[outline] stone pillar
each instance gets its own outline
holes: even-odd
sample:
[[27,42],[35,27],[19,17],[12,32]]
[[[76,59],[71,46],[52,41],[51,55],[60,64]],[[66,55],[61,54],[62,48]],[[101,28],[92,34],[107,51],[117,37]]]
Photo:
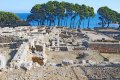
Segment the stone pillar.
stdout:
[[43,56],[44,60],[43,61],[45,65],[47,61],[47,54],[46,56],[45,51],[46,47],[44,42],[43,47]]
[[3,69],[1,68],[5,69],[6,67],[6,60],[5,56],[1,55],[0,56],[0,69]]

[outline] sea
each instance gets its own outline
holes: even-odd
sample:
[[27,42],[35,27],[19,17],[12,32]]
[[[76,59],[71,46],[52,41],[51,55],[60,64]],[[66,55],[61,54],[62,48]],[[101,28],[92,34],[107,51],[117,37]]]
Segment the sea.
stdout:
[[[90,21],[90,28],[99,27],[101,27],[101,25],[97,24],[101,22],[99,19],[99,16],[101,15],[95,14],[94,18],[91,18]],[[22,20],[26,20],[29,14],[30,16],[30,13],[16,13],[17,16]],[[88,22],[87,18],[86,20],[85,18],[81,23],[80,27],[83,28],[87,28]],[[38,26],[37,23],[38,22],[30,22],[30,25],[33,26]],[[114,27],[116,28],[120,25],[116,24],[110,24],[110,27]],[[67,27],[70,27],[70,18],[68,19],[68,23]],[[76,17],[76,21],[74,22],[78,23],[77,22],[79,18],[80,17]],[[57,19],[55,22],[57,23]],[[63,21],[62,23],[64,23]],[[106,26],[107,26],[107,25],[106,24]]]

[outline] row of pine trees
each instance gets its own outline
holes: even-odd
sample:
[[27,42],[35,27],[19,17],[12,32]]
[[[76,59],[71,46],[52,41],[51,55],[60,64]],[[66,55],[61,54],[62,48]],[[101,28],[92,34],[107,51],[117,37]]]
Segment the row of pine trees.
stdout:
[[[87,20],[87,26],[85,27],[89,28],[90,26],[90,22],[92,17],[93,19],[95,16],[94,8],[89,6],[87,6],[84,4],[81,5],[76,3],[76,4],[71,3],[67,2],[50,1],[49,2],[40,4],[35,4],[37,5],[33,6],[30,12],[30,16],[29,14],[28,16],[26,20],[26,21],[19,20],[21,19],[15,14],[10,12],[6,12],[0,11],[0,26],[4,27],[5,26],[20,26],[29,25],[29,23],[33,22],[37,23],[38,26],[44,25],[47,26],[56,26],[54,25],[60,26],[64,26],[72,28],[81,28],[81,22],[85,22],[83,21]],[[104,28],[107,23],[107,27],[109,27],[111,23],[118,23],[120,25],[120,13],[117,12],[105,6],[106,7],[100,7],[97,12],[100,16],[99,19],[101,24],[100,25]],[[118,27],[120,28],[120,26]]]

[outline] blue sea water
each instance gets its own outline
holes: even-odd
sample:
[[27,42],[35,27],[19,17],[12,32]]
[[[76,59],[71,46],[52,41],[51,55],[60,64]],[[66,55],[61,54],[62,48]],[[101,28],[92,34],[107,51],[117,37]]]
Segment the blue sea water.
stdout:
[[[90,19],[90,28],[99,27],[100,27],[102,26],[97,24],[100,22],[99,17],[99,15],[97,14],[95,14],[95,17]],[[28,15],[31,13],[16,13],[17,16],[22,20],[26,20]],[[81,28],[87,28],[88,21],[89,20],[85,19],[81,22]],[[37,26],[37,24],[38,23],[34,22],[29,23],[33,26]],[[118,24],[112,24],[109,26],[114,27],[118,27]],[[67,25],[69,28],[70,24],[70,18],[68,21],[68,25]],[[75,22],[77,23],[77,22],[79,18],[77,17]],[[56,21],[55,21],[56,23],[58,22]],[[64,23],[63,21],[62,23]]]
[[26,20],[28,15],[31,13],[16,13],[17,16],[22,20]]

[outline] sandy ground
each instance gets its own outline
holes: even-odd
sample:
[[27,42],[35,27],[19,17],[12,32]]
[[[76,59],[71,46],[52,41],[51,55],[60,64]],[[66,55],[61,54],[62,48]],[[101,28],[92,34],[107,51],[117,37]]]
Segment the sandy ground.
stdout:
[[[84,59],[85,60],[90,60],[94,62],[94,61],[98,64],[102,62],[103,61],[104,61],[103,57],[99,54],[99,52],[93,50],[89,50],[83,51],[85,50],[81,50],[79,51],[48,51],[46,52],[47,56],[47,63],[53,63],[58,64],[62,63],[63,60],[71,60],[76,63],[77,63],[81,62],[79,61]],[[83,53],[83,52],[89,55],[87,55],[87,56],[82,59],[77,59],[75,58],[78,57],[79,54]]]
[[85,33],[90,39],[91,40],[93,41],[98,40],[102,40],[103,37],[105,40],[114,40],[114,39],[105,35],[91,31],[83,31],[83,33]]
[[107,53],[101,53],[102,57],[103,55],[104,57],[109,59],[109,62],[117,63],[116,62],[120,63],[120,54],[116,54],[112,53],[114,54],[110,53],[111,54]]
[[90,55],[86,57],[86,60],[91,60],[96,62],[96,64],[98,64],[104,61],[103,57],[102,57],[98,51],[92,50],[86,50],[88,51],[84,51],[84,52],[89,54]]
[[11,52],[12,50],[6,47],[2,48],[0,48],[0,55],[3,55],[8,63],[9,59],[10,61],[12,54],[11,56]]
[[41,66],[41,67],[31,69],[30,71],[26,71],[25,73],[25,71],[21,69],[19,70],[14,70],[16,69],[12,70],[8,70],[8,72],[2,72],[0,75],[0,80],[87,80],[86,76],[83,75],[85,75],[81,68],[79,67],[45,67]]
[[83,66],[77,67],[69,67],[71,66],[63,67],[58,67],[48,66],[50,67],[44,66],[40,66],[42,67],[37,67],[36,69],[36,67],[28,71],[22,70],[24,69],[19,69],[19,70],[17,69],[9,70],[6,72],[4,71],[0,73],[0,80],[120,80],[120,67],[84,67],[86,66],[82,67]]
[[48,57],[47,59],[49,59],[47,60],[51,62],[49,63],[60,63],[64,60],[74,60],[72,61],[78,60],[76,58],[78,53],[80,52],[78,51],[57,51],[59,52],[55,51],[57,52],[53,51],[48,52],[46,53]]

